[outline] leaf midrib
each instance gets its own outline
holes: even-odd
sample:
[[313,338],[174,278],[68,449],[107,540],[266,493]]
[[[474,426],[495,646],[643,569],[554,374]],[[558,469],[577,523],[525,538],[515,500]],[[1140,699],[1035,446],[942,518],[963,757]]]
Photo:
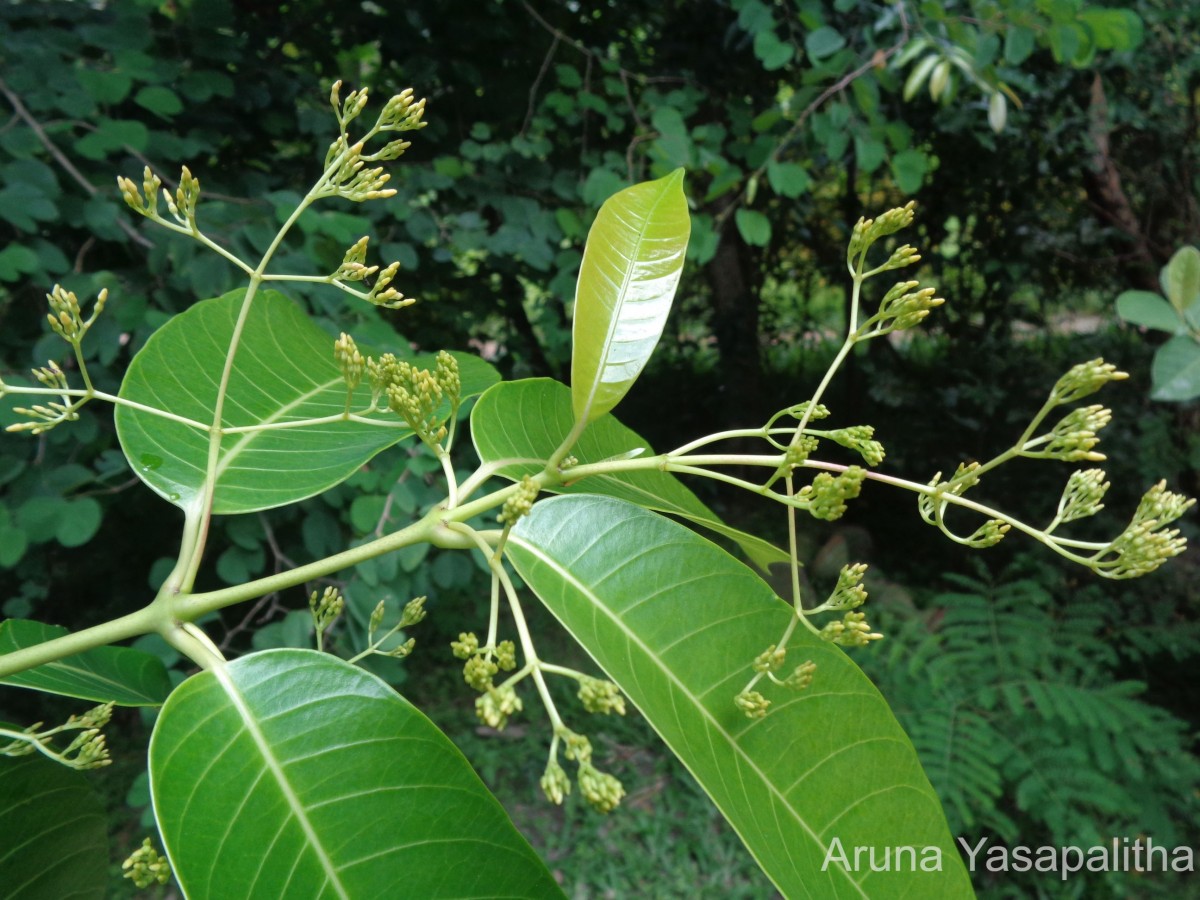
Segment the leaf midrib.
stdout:
[[304,808],[252,712],[225,665],[219,665],[212,670],[241,719],[246,730],[257,747],[266,767],[273,777],[285,800],[304,833],[309,847],[313,850],[330,883],[341,900],[350,900],[350,896],[341,881],[336,868],[323,845]]

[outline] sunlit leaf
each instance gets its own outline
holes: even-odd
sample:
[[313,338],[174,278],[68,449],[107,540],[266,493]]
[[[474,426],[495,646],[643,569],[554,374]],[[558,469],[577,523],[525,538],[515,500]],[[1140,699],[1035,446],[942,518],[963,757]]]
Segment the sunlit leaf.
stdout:
[[677,170],[664,178],[632,186],[610,197],[601,208],[589,233],[578,279],[573,328],[572,387],[574,413],[577,421],[592,421],[614,407],[632,386],[658,343],[681,274],[690,228],[687,204],[682,190],[683,170]]
[[[570,390],[552,379],[528,379],[495,385],[481,396],[471,415],[472,436],[482,463],[491,463],[511,459],[528,459],[502,466],[496,474],[515,481],[540,471],[544,464],[534,461],[548,459],[573,426]],[[593,476],[554,490],[569,493],[591,493],[620,498],[638,505],[674,515],[710,529],[736,542],[751,560],[760,567],[788,560],[788,554],[766,541],[728,526],[672,474],[653,469]],[[644,455],[653,455],[649,443],[609,414],[589,424],[570,451],[580,464],[594,463],[644,447]]]
[[[346,387],[332,352],[333,340],[284,295],[268,290],[257,295],[244,325],[222,415],[223,428],[283,423],[340,414],[345,410]],[[224,435],[216,466],[215,514],[243,513],[279,506],[309,497],[343,481],[379,452],[411,434],[396,416],[379,416],[392,427],[347,421]],[[219,381],[244,295],[240,290],[196,304],[156,332],[133,360],[121,386],[120,397],[207,425],[213,421]],[[158,494],[186,509],[203,488],[209,452],[208,431],[124,406],[117,406],[116,423],[121,446],[134,471]],[[499,379],[493,369],[477,357],[457,353],[465,397],[478,393]],[[369,400],[369,387],[362,383],[355,394],[354,408],[363,408]],[[396,347],[381,348],[405,359],[408,346],[398,338]],[[432,366],[432,356],[411,358],[416,365]]]
[[531,898],[563,896],[552,876],[453,744],[424,716],[377,677],[332,656],[308,650],[272,650],[241,657],[218,672],[204,672],[181,684],[164,706],[150,742],[150,776],[155,814],[175,872],[190,900],[237,900],[255,898]]
[[[811,659],[817,665],[815,682],[799,693],[765,684],[761,689],[774,703],[766,717],[750,721],[732,702],[752,675],[752,661],[779,638],[793,612],[752,571],[685,527],[621,501],[601,497],[569,496],[542,501],[511,533],[508,555],[527,584],[632,700],[713,799],[784,896],[822,898],[972,897],[969,880],[938,800],[886,701],[845,653],[798,627],[788,653],[788,669]],[[937,858],[939,871],[849,871],[833,860],[841,848],[875,848],[876,858],[896,846],[931,847],[924,859]]]

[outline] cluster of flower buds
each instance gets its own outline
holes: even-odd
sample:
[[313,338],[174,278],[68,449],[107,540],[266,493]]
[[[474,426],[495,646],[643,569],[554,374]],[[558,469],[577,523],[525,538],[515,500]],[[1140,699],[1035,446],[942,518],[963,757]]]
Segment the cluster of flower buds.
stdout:
[[616,684],[607,680],[584,676],[579,679],[578,695],[584,707],[588,712],[596,714],[610,714],[625,715],[626,710],[624,698]]
[[423,119],[426,99],[414,100],[413,90],[409,88],[389,99],[380,115],[377,125],[380,131],[412,131],[424,128],[427,124]]
[[366,361],[359,351],[352,337],[343,332],[334,343],[334,358],[340,369],[347,386],[347,401],[349,404],[349,397],[360,383],[366,367]]
[[323,641],[324,634],[332,624],[341,614],[345,606],[345,600],[338,588],[330,586],[325,588],[320,595],[316,590],[312,591],[308,601],[319,648]]
[[865,613],[852,611],[846,613],[842,620],[828,623],[819,634],[824,640],[847,647],[857,647],[866,646],[869,642],[881,639],[884,635],[872,632],[867,622]]
[[183,166],[178,187],[174,199],[166,189],[163,193],[170,213],[180,225],[194,231],[196,230],[195,218],[200,192],[200,181],[193,176],[187,166]]
[[162,182],[152,171],[149,166],[145,166],[143,174],[143,180],[140,193],[137,186],[131,179],[121,176],[117,177],[118,186],[124,202],[133,210],[143,216],[154,219],[158,219],[158,210],[159,192],[162,187]]
[[384,187],[391,177],[379,166],[367,169],[364,154],[364,143],[360,141],[349,146],[343,136],[333,143],[327,155],[331,170],[327,177],[327,185],[323,192],[324,196],[340,196],[353,202],[361,202],[390,198],[396,194],[396,190]]
[[562,727],[556,734],[548,762],[540,783],[544,793],[552,803],[561,804],[571,789],[570,778],[557,760],[557,745],[560,738],[565,740],[567,759],[578,763],[577,779],[581,794],[590,805],[600,813],[608,813],[615,809],[626,794],[620,781],[615,776],[598,770],[592,762],[592,748],[589,740],[584,736]]
[[867,464],[873,467],[879,465],[885,457],[885,449],[880,442],[873,440],[874,432],[873,426],[863,425],[849,427],[825,432],[823,436],[827,437],[842,446],[857,452]]
[[348,249],[339,268],[331,275],[335,279],[346,281],[360,281],[367,277],[374,275],[378,270],[378,266],[367,266],[365,262],[369,239],[367,235],[357,241]]
[[[847,262],[852,274],[856,274],[858,266],[870,246],[880,238],[893,234],[910,225],[914,217],[915,201],[911,201],[903,207],[891,209],[874,219],[861,218],[853,228],[847,251]],[[889,262],[896,261],[890,268],[911,264],[919,259],[911,248],[902,248],[893,254]]]
[[1118,371],[1115,366],[1097,358],[1074,366],[1058,380],[1051,392],[1051,402],[1056,405],[1060,405],[1072,402],[1095,393],[1107,383],[1128,378],[1128,373]]
[[844,565],[839,573],[838,580],[828,599],[820,608],[825,611],[834,611],[853,610],[863,605],[867,598],[867,592],[862,583],[867,569],[866,564],[860,563]]
[[492,680],[499,670],[510,671],[516,667],[515,647],[511,641],[503,641],[494,648],[481,648],[476,634],[464,632],[450,645],[454,656],[465,661],[463,676],[468,685],[482,694],[476,700],[476,715],[488,726],[499,730],[505,727],[510,716],[522,710],[523,706],[513,684],[506,683],[496,686]]
[[159,193],[165,199],[169,212],[181,229],[197,234],[196,211],[200,196],[200,182],[186,166],[182,167],[179,183],[174,194],[162,186],[162,181],[148,166],[144,168],[141,188],[131,179],[121,176],[117,178],[119,190],[125,203],[138,214],[162,222],[159,212]]
[[943,304],[944,300],[935,296],[935,288],[919,288],[919,281],[903,281],[895,284],[882,298],[877,312],[863,322],[858,331],[860,338],[877,337],[895,331],[908,329],[917,325],[927,317],[932,309]]
[[491,728],[501,730],[507,725],[509,717],[523,710],[523,704],[512,685],[503,684],[488,689],[475,701],[476,713],[479,719]]
[[77,345],[82,339],[104,309],[108,295],[107,289],[102,289],[98,294],[91,314],[85,321],[82,317],[82,313],[79,301],[75,293],[56,284],[47,298],[50,309],[47,318],[52,330],[69,343]]
[[1055,525],[1085,518],[1095,515],[1104,508],[1103,499],[1111,484],[1105,480],[1107,474],[1101,469],[1076,470],[1071,474],[1058,505]]
[[368,649],[361,655],[374,654],[389,656],[393,658],[404,658],[410,655],[415,646],[415,639],[410,638],[386,650],[380,649],[388,639],[404,629],[412,627],[422,621],[426,615],[424,605],[427,599],[424,595],[408,601],[403,610],[400,619],[388,632],[376,640],[375,636],[382,624],[386,613],[386,600],[380,600],[372,612],[368,622]]
[[1167,560],[1181,554],[1186,548],[1186,540],[1177,529],[1166,528],[1195,504],[1195,499],[1167,491],[1165,481],[1160,481],[1144,495],[1130,523],[1120,535],[1092,558],[1091,566],[1099,575],[1113,579],[1134,578],[1154,571]]
[[123,877],[131,879],[138,889],[145,889],[156,883],[164,886],[170,879],[171,870],[167,858],[159,854],[155,848],[151,838],[147,837],[139,847],[122,863]]
[[752,690],[744,690],[734,697],[734,704],[750,719],[764,718],[771,703],[760,692]]
[[[73,769],[84,770],[103,767],[111,763],[105,737],[101,730],[111,719],[113,703],[106,703],[95,707],[78,716],[71,715],[65,724],[42,731],[42,722],[30,726],[20,733],[9,732],[10,742],[0,746],[0,756],[23,756],[38,750],[48,757]],[[68,731],[79,731],[65,749],[58,751],[51,742],[55,736]]]
[[497,515],[497,521],[503,524],[511,525],[516,523],[519,518],[529,514],[540,490],[537,484],[529,475],[525,475],[517,487],[517,491],[504,502],[501,512]]
[[[402,417],[422,440],[434,445],[445,438],[447,431],[444,422],[456,413],[461,400],[461,383],[456,358],[442,350],[437,356],[434,370],[420,369],[387,353],[378,359],[367,358],[366,371],[372,390],[372,405],[376,407],[381,397],[386,397],[389,408]],[[449,414],[442,414],[443,400],[449,400]]]
[[1105,459],[1105,455],[1092,449],[1099,443],[1098,432],[1111,422],[1112,411],[1097,404],[1071,410],[1047,433],[1026,443],[1020,454],[1030,458],[1053,459],[1072,462],[1077,461],[1099,461]]
[[866,475],[865,470],[857,466],[850,466],[843,472],[835,476],[825,472],[818,474],[810,485],[803,487],[798,494],[799,503],[815,518],[828,521],[833,521],[839,518],[846,512],[846,500],[857,498]]

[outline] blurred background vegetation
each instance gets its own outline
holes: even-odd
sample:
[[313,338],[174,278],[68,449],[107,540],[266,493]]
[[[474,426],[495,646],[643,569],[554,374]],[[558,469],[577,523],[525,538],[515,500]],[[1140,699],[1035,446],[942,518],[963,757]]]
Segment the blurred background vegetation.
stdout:
[[[279,257],[278,271],[333,272],[351,242],[369,233],[374,254],[403,264],[398,286],[421,302],[397,314],[348,304],[338,291],[295,290],[322,324],[379,344],[476,350],[510,377],[568,374],[572,288],[588,226],[600,203],[621,186],[686,166],[693,217],[690,265],[659,353],[620,416],[662,450],[719,427],[749,426],[808,395],[831,356],[845,317],[844,243],[855,220],[916,198],[923,276],[948,299],[921,334],[902,342],[873,342],[852,359],[827,400],[840,424],[874,423],[894,473],[920,480],[1008,444],[1069,364],[1102,355],[1133,374],[1102,397],[1117,413],[1106,437],[1113,534],[1153,480],[1200,493],[1198,404],[1149,400],[1152,361],[1165,336],[1120,323],[1113,302],[1126,289],[1160,293],[1159,270],[1179,247],[1200,242],[1200,5],[1159,0],[899,0],[422,0],[346,3],[240,0],[0,1],[0,375],[15,382],[62,351],[44,326],[43,294],[57,281],[84,296],[108,286],[113,299],[85,347],[96,386],[115,392],[128,359],[171,314],[238,285],[236,270],[184,239],[146,228],[122,207],[114,179],[151,165],[168,183],[185,163],[204,183],[203,227],[245,257],[260,252],[318,170],[333,124],[325,98],[335,78],[385,97],[409,86],[428,98],[427,127],[394,171],[395,201],[367,206],[329,204],[305,215]],[[1148,834],[1157,844],[1200,843],[1197,562],[1195,550],[1144,581],[1110,584],[1060,565],[1015,537],[987,552],[963,552],[918,526],[914,501],[874,486],[836,528],[805,532],[806,574],[819,591],[846,561],[869,561],[875,615],[888,639],[857,656],[892,702],[944,801],[954,834],[1014,844],[1083,844]],[[538,723],[480,730],[446,642],[484,617],[487,577],[469,557],[417,548],[340,575],[351,606],[337,640],[349,649],[378,599],[431,598],[414,657],[378,669],[452,735],[558,871],[571,897],[770,896],[770,887],[688,777],[633,716],[598,737],[598,750],[631,791],[624,810],[606,818],[545,804],[536,786],[546,735]],[[81,627],[145,603],[171,560],[175,512],[142,487],[117,448],[110,411],[90,406],[73,427],[0,443],[0,613]],[[323,555],[409,520],[437,498],[436,464],[418,451],[387,453],[339,488],[297,507],[219,521],[207,584],[235,583]],[[151,717],[124,710],[111,741],[118,762],[94,778],[112,810],[114,868],[148,830],[143,748]],[[1092,874],[1071,879],[975,874],[983,897],[1193,897],[1187,882],[1153,873]],[[228,651],[311,643],[305,595],[298,590],[228,611],[208,629]],[[1039,521],[1055,508],[1066,469],[1012,464],[979,487],[980,498]],[[780,511],[694,484],[733,523],[782,540]],[[27,723],[74,709],[7,687],[0,695],[0,718]],[[542,642],[577,655],[540,616]],[[1196,342],[1198,306],[1173,339]],[[1177,376],[1200,383],[1193,355]],[[147,646],[188,674],[165,644]],[[5,400],[0,425],[16,420]]]

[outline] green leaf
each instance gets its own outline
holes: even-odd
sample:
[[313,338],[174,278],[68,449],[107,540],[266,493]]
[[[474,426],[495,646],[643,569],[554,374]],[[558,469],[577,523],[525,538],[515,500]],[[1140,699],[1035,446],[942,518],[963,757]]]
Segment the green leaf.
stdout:
[[793,45],[780,40],[773,29],[768,28],[760,31],[756,34],[753,43],[753,48],[755,55],[762,63],[765,71],[774,71],[784,67],[793,59],[795,52]]
[[1200,342],[1188,335],[1176,335],[1156,351],[1152,366],[1152,399],[1163,401],[1183,402],[1200,397]]
[[1011,65],[1018,65],[1025,61],[1032,53],[1035,47],[1035,33],[1029,28],[1021,26],[1013,26],[1008,28],[1005,34],[1004,53],[1005,61]]
[[[683,526],[615,499],[570,495],[541,502],[511,533],[507,553],[523,579],[636,705],[703,786],[785,897],[972,897],[970,883],[937,798],[919,764],[914,750],[880,693],[840,649],[798,627],[789,648],[788,669],[811,659],[817,665],[814,683],[800,694],[768,684],[759,688],[774,703],[765,718],[749,720],[734,706],[734,698],[752,676],[752,660],[777,640],[795,613],[747,568]],[[885,847],[937,847],[941,871],[849,872],[829,856],[837,851],[836,839],[852,858],[855,847],[872,847],[880,860]]]
[[377,677],[332,656],[308,650],[272,650],[245,656],[218,670],[204,672],[187,680],[173,693],[158,718],[150,743],[149,766],[153,802],[162,836],[179,882],[191,900],[277,897],[368,898],[563,897],[552,876],[454,745],[424,716]]
[[1119,317],[1133,324],[1174,334],[1180,330],[1182,325],[1179,315],[1163,297],[1146,291],[1126,291],[1117,298],[1116,307]]
[[773,159],[768,161],[767,168],[768,181],[773,191],[786,198],[793,199],[807,191],[811,181],[805,168],[797,163],[779,162]]
[[[253,426],[341,414],[345,407],[346,386],[332,353],[333,340],[282,294],[264,290],[256,296],[244,326],[223,412],[223,427]],[[225,435],[219,452],[213,512],[220,514],[243,513],[279,506],[312,496],[343,481],[379,452],[412,434],[395,416],[396,428],[342,421],[318,425]],[[207,424],[213,420],[218,384],[244,293],[240,290],[196,304],[156,332],[132,361],[121,386],[120,397]],[[192,426],[119,405],[115,415],[120,444],[134,471],[157,493],[183,508],[194,502],[203,489],[208,455],[208,435]],[[499,379],[493,369],[477,357],[458,353],[464,397],[474,396]],[[369,401],[369,387],[363,384],[355,394],[352,409],[362,409]],[[416,356],[411,362],[431,367],[432,356]],[[407,344],[397,338],[396,355],[403,357]]]
[[815,60],[820,60],[832,55],[846,46],[846,39],[836,30],[827,26],[823,26],[811,32],[805,37],[805,48],[811,58]]
[[882,164],[886,157],[886,147],[883,142],[872,137],[855,137],[855,152],[859,167],[865,173],[872,173]]
[[1200,299],[1200,250],[1191,246],[1185,246],[1176,251],[1162,272],[1161,280],[1165,294],[1172,305],[1181,314],[1191,305]]
[[12,282],[22,280],[23,276],[37,271],[39,263],[37,254],[28,247],[14,243],[9,243],[0,253],[0,281]]
[[[471,414],[472,438],[481,461],[486,464],[512,459],[525,459],[501,467],[496,474],[514,481],[538,473],[574,425],[569,389],[551,379],[528,379],[494,385],[480,397]],[[619,498],[649,509],[678,516],[708,528],[736,542],[758,567],[789,560],[786,553],[768,542],[728,526],[673,475],[655,469],[592,476],[553,491],[565,493],[590,493]],[[643,447],[646,456],[654,455],[647,441],[621,423],[611,414],[590,423],[570,451],[581,464],[595,463]]]
[[766,246],[771,236],[771,222],[763,213],[743,208],[738,208],[735,214],[735,222],[739,233],[746,244],[753,246]]
[[683,170],[678,169],[663,178],[632,186],[610,197],[601,208],[589,232],[578,279],[573,326],[572,387],[575,417],[578,422],[592,421],[614,407],[637,379],[659,340],[681,274],[690,228],[687,204],[682,188]]
[[103,805],[85,775],[36,754],[20,758],[0,757],[0,833],[6,837],[0,843],[0,880],[6,900],[43,900],[61,898],[102,900],[106,895],[109,867],[107,829]]
[[[2,678],[0,683],[98,702],[110,702],[124,706],[156,706],[162,704],[170,692],[171,684],[167,671],[158,657],[131,648],[110,646],[96,648]],[[0,655],[40,644],[69,633],[66,628],[20,619],[8,619],[0,623]]]
[[173,90],[159,85],[145,86],[138,91],[134,98],[136,103],[151,112],[165,118],[169,118],[178,114],[183,110],[183,105],[178,96]]
[[919,190],[923,182],[925,174],[928,170],[928,158],[922,151],[915,149],[909,149],[896,154],[891,161],[892,173],[899,188],[905,193],[911,194]]

